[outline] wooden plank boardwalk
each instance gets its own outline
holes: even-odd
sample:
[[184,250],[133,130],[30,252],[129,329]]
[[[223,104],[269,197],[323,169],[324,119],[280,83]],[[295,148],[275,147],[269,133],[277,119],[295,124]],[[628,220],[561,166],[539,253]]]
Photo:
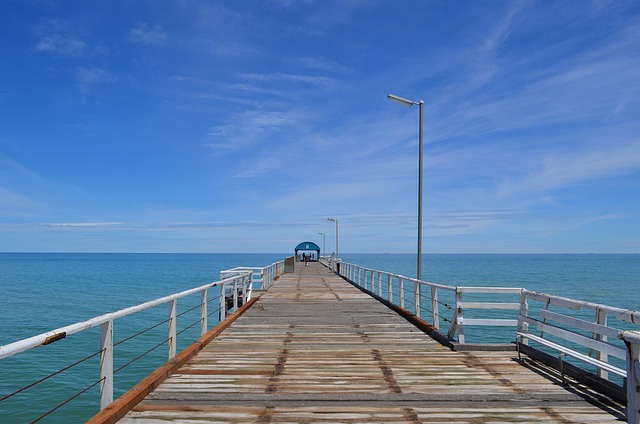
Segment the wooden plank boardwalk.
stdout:
[[388,308],[317,263],[310,263],[308,267],[296,263],[296,272],[284,276],[234,323],[158,387],[118,422],[128,424],[173,422],[264,423],[498,423],[507,422],[530,423],[603,423],[624,421],[624,410],[573,381],[564,386],[557,372],[529,361],[522,365],[514,352],[453,352],[443,347]]

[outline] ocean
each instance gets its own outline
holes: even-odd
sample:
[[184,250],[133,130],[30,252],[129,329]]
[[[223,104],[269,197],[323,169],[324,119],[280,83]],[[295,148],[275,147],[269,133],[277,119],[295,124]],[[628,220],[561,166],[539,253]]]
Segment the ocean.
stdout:
[[[267,266],[291,254],[128,254],[0,253],[0,346],[99,315],[218,280],[220,271],[238,266]],[[517,287],[633,310],[640,310],[640,254],[605,255],[587,254],[439,254],[423,256],[423,280],[454,286],[484,286]],[[99,329],[93,329],[44,347],[0,361],[0,399],[24,385],[99,351]],[[0,402],[0,423],[21,423],[35,420],[72,394],[82,391],[98,379],[99,369],[97,355],[27,391]],[[343,261],[411,277],[415,276],[415,254],[342,254]],[[56,423],[82,422],[98,411],[98,389],[96,385],[39,422]],[[115,396],[121,394],[166,360],[166,345],[151,351],[148,355],[117,372],[115,378]],[[153,347],[166,331],[166,323],[116,347],[115,369],[134,359],[142,346]],[[118,341],[147,328],[147,322],[157,323],[167,318],[163,307],[115,322],[114,340]],[[177,322],[194,323],[199,317],[199,310],[187,311],[198,303],[195,299],[177,303],[185,315]],[[182,349],[198,337],[199,327],[195,325],[179,336],[178,350]],[[210,317],[210,327],[215,324],[215,314]]]

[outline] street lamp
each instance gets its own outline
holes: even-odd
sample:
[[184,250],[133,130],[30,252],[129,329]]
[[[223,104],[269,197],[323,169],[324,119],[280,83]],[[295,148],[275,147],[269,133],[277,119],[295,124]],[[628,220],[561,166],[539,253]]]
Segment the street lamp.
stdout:
[[417,279],[421,280],[422,241],[422,191],[423,155],[423,107],[424,103],[422,99],[418,102],[410,100],[391,94],[388,95],[388,100],[393,101],[402,105],[410,107],[414,105],[419,105],[419,165],[418,188],[418,232],[417,255]]
[[326,256],[325,243],[325,233],[319,232],[317,233],[320,235],[322,235],[323,239],[323,251],[322,251],[325,256]]
[[338,218],[327,218],[328,222],[329,221],[335,222],[336,233],[336,237],[335,238],[336,242],[335,257],[337,258],[339,257],[338,252]]

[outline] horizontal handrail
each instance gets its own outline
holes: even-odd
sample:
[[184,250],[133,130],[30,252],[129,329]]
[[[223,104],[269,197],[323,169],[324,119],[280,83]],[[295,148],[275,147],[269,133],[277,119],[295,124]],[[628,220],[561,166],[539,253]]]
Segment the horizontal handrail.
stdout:
[[209,288],[233,282],[243,277],[240,275],[207,284],[140,304],[122,309],[115,312],[108,313],[77,323],[72,324],[15,342],[0,346],[0,360],[28,350],[43,345],[49,344],[66,337],[98,326],[111,321],[163,304],[197,293]]
[[[464,310],[474,309],[497,310],[520,310],[520,302],[495,302],[492,296],[509,296],[520,295],[522,288],[487,287],[460,287],[420,280],[402,275],[368,268],[348,263],[341,263],[340,274],[349,280],[392,303],[405,309],[407,303],[413,305],[412,312],[421,319],[422,311],[431,312],[433,326],[440,331],[440,321],[443,320],[450,324],[447,334],[451,340],[457,339],[458,343],[465,344],[465,326],[501,327],[506,326],[516,327],[517,321],[515,316],[511,319],[473,319],[464,317]],[[463,293],[472,293],[476,295],[489,295],[492,300],[467,302],[462,300]],[[454,295],[454,299],[449,303],[441,302],[440,297],[440,292],[446,292]],[[441,313],[441,305],[450,311],[446,316]],[[422,306],[422,299],[429,301],[430,305]]]

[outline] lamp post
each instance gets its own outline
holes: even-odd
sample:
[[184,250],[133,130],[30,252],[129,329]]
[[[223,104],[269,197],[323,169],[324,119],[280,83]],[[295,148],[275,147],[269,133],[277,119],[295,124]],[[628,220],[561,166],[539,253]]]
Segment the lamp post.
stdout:
[[326,256],[325,243],[325,233],[319,232],[317,233],[320,235],[322,235],[323,239],[323,251],[322,251],[325,256]]
[[419,165],[418,188],[418,232],[417,255],[417,279],[421,281],[422,243],[422,202],[423,158],[423,107],[424,103],[422,99],[418,102],[410,100],[391,94],[388,95],[388,100],[393,101],[402,105],[410,107],[414,105],[419,105]]
[[329,221],[335,222],[336,236],[335,238],[336,242],[335,257],[337,258],[339,257],[338,250],[338,218],[327,218],[328,222]]

